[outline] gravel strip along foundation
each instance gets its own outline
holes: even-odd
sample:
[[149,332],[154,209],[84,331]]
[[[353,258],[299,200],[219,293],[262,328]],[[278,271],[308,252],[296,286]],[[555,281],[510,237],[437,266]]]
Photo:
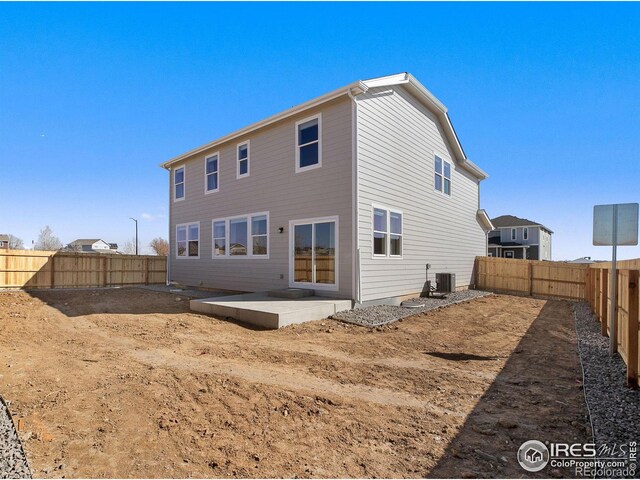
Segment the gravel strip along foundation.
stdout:
[[432,298],[416,298],[405,301],[408,303],[423,303],[425,306],[408,308],[403,306],[382,305],[360,308],[336,313],[331,318],[345,322],[368,327],[375,327],[384,325],[415,315],[446,306],[456,304],[492,294],[489,292],[474,290],[465,290],[449,294],[444,299]]
[[626,386],[626,366],[620,356],[616,355],[612,358],[609,354],[609,338],[601,335],[600,324],[585,302],[576,302],[574,307],[578,337],[578,346],[584,369],[585,380],[584,385],[587,402],[590,410],[594,432],[594,440],[597,446],[605,444],[609,446],[627,444],[639,441],[640,409],[640,390],[632,390]]
[[0,397],[0,478],[4,479],[23,478],[31,478],[31,473],[19,438],[14,425],[4,401]]

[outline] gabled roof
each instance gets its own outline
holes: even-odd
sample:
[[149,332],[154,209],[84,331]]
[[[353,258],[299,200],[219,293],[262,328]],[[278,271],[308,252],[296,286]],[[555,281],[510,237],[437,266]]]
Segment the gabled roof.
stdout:
[[340,97],[345,96],[356,97],[371,88],[402,85],[414,96],[437,116],[442,125],[459,165],[480,180],[488,178],[488,174],[481,169],[467,158],[448,115],[447,108],[412,75],[406,72],[403,73],[365,80],[359,80],[343,87],[298,105],[224,136],[173,158],[161,164],[163,168],[168,169],[171,165],[184,160],[191,156],[277,122]]
[[0,234],[0,241],[9,242],[9,236],[6,234]]
[[100,239],[77,239],[73,241],[68,245],[74,245],[91,244],[95,243],[99,241],[103,241],[104,243],[108,243]]
[[537,222],[532,221],[528,219],[518,217],[510,215],[502,215],[491,220],[495,228],[510,228],[515,227],[534,226],[538,226],[542,228],[550,233],[554,233],[549,228]]

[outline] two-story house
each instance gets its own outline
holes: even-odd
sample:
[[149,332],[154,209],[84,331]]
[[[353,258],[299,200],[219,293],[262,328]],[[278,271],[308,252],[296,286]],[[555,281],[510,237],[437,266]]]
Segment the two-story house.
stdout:
[[114,243],[108,243],[101,239],[77,239],[65,246],[67,250],[86,253],[117,253],[118,244]]
[[520,259],[539,260],[552,260],[552,230],[539,223],[510,215],[503,215],[490,220],[495,228],[489,233],[488,244],[489,256]]
[[412,76],[405,73],[353,83],[282,112],[171,159],[160,166],[169,171],[170,213],[169,280],[187,285],[244,291],[260,291],[292,287],[312,288],[317,294],[349,299],[360,305],[397,301],[400,297],[421,292],[425,284],[425,265],[430,264],[431,272],[455,273],[458,289],[470,286],[475,256],[487,254],[486,234],[493,226],[479,203],[480,182],[488,176],[466,157],[443,104]]

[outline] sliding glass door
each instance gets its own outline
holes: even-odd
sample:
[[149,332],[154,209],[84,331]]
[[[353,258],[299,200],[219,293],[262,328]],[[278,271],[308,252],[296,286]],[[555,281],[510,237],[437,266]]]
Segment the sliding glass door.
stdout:
[[290,286],[337,289],[337,218],[332,217],[324,219],[317,219],[291,222],[291,268],[292,272]]

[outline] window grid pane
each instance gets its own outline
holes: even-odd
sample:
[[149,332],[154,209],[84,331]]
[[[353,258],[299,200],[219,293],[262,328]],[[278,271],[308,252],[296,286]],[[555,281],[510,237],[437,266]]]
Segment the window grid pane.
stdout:
[[402,214],[401,214],[397,212],[390,212],[390,232],[393,234],[397,234],[401,235],[402,233]]
[[435,157],[435,169],[436,173],[442,174],[442,160],[440,157],[436,156]]

